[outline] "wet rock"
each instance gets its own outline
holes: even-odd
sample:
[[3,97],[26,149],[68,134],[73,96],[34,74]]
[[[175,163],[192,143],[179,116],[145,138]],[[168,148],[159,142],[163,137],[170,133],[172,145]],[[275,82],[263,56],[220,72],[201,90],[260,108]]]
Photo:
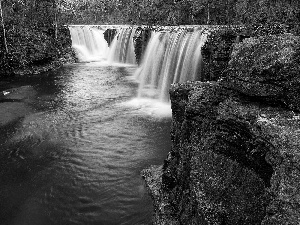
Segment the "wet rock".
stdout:
[[110,29],[106,29],[103,35],[104,35],[104,37],[108,44],[108,46],[110,46],[114,38],[117,33],[117,29],[113,29],[109,28]]
[[148,43],[150,39],[151,35],[151,28],[149,27],[138,27],[135,32],[135,34],[133,38],[134,44],[134,49],[137,63],[140,64],[142,60],[144,54]]

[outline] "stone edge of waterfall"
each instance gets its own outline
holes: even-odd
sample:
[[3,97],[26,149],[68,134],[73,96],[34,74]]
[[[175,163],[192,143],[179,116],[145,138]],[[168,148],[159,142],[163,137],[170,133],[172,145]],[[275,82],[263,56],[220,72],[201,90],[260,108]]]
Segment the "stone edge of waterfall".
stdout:
[[[154,209],[153,224],[264,224],[298,224],[300,217],[298,204],[300,192],[299,152],[300,146],[300,117],[299,113],[300,109],[299,99],[300,95],[299,37],[288,34],[261,36],[246,39],[233,47],[233,52],[224,72],[221,78],[216,81],[199,82],[188,82],[181,84],[174,84],[171,88],[170,92],[172,108],[171,150],[161,166],[153,166],[141,172],[153,201]],[[282,77],[289,77],[288,81]]]

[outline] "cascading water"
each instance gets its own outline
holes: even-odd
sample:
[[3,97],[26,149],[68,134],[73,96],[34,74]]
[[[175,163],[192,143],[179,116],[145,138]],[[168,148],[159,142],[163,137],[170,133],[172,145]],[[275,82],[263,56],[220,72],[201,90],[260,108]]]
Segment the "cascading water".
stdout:
[[108,61],[111,63],[116,62],[130,64],[136,64],[136,55],[135,57],[133,38],[135,34],[136,28],[121,28],[118,32],[116,36],[114,38],[113,42],[112,42],[108,57]]
[[72,42],[72,46],[75,50],[78,58],[80,62],[91,61],[99,61],[107,58],[108,50],[108,45],[105,39],[104,38],[104,31],[90,26],[69,26]]
[[190,80],[201,80],[201,66],[202,62],[201,49],[207,38],[207,34],[204,30],[198,30],[191,32],[185,30],[174,32],[154,32],[147,47],[145,55],[140,68],[137,71],[135,75],[139,82],[138,98],[149,97],[157,99],[164,102],[169,102],[169,97],[168,90],[169,90],[171,83],[182,82]]

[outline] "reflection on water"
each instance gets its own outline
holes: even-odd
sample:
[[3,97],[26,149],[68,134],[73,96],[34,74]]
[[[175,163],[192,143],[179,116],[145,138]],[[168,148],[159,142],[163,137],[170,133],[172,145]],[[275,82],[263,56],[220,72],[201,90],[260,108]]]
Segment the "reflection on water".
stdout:
[[0,136],[1,143],[0,164],[0,218],[1,224],[28,224],[32,225],[73,224],[151,224],[152,211],[150,198],[147,193],[139,173],[142,169],[152,164],[160,164],[167,154],[170,144],[169,130],[170,124],[170,112],[167,105],[165,114],[160,115],[158,109],[153,109],[152,104],[132,100],[136,95],[137,85],[128,78],[135,68],[129,67],[116,67],[101,65],[96,63],[67,66],[43,79],[29,80],[38,94],[29,102],[34,112],[8,127],[2,128]]

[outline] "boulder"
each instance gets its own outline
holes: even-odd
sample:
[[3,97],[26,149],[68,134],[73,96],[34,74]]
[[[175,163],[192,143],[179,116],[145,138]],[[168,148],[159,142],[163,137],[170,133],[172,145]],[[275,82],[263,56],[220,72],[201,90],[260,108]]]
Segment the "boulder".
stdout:
[[300,37],[289,34],[281,34],[279,35],[272,35],[246,39],[242,42],[235,45],[226,71],[223,75],[222,85],[226,86],[227,88],[235,90],[241,94],[251,98],[252,101],[264,102],[266,104],[277,105],[297,111],[300,111]]

